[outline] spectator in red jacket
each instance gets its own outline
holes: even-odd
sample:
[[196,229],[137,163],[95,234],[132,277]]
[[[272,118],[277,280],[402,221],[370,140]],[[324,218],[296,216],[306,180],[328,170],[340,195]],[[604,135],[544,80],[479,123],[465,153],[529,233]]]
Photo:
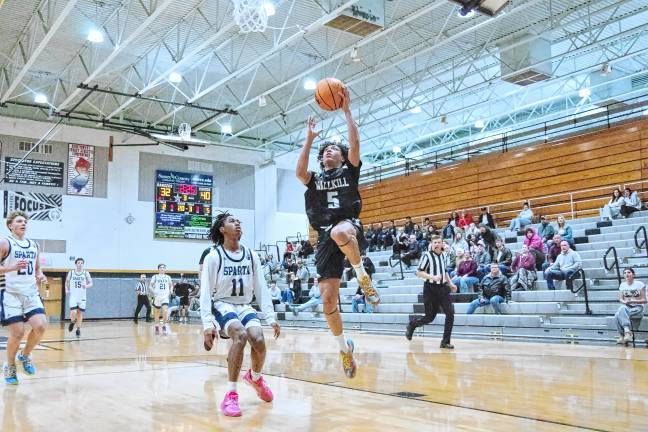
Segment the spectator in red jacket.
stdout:
[[512,265],[511,269],[514,274],[511,279],[511,290],[530,290],[532,289],[537,278],[536,269],[536,260],[530,251],[529,247],[523,244],[522,251],[517,253]]
[[524,245],[528,246],[530,253],[535,257],[536,267],[537,270],[541,270],[545,259],[545,248],[544,243],[542,239],[535,231],[532,227],[527,227],[525,231]]
[[555,261],[560,254],[561,250],[560,244],[562,240],[560,234],[554,234],[552,241],[549,246],[546,258],[546,262],[542,266],[543,271],[555,262]]
[[459,213],[459,217],[457,221],[457,227],[463,229],[468,226],[473,222],[473,218],[471,214],[467,213],[463,210],[462,209]]
[[472,287],[479,283],[478,270],[477,262],[473,260],[468,253],[460,249],[456,252],[458,256],[460,252],[463,254],[463,259],[457,265],[456,274],[452,281],[455,285],[460,286],[460,293],[468,293],[472,292]]

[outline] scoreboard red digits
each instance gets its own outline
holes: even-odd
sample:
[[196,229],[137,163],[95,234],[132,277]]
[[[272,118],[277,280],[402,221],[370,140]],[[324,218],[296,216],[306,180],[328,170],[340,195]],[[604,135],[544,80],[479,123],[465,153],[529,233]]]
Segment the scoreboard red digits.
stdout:
[[179,184],[178,187],[178,193],[184,195],[191,195],[193,196],[197,194],[197,187],[196,185],[186,184]]

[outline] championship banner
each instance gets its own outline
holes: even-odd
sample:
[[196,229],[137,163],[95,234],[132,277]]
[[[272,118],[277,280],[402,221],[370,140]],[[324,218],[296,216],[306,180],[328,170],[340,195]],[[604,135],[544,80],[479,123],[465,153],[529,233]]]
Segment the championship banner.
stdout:
[[68,159],[67,194],[81,196],[93,196],[94,190],[94,146],[78,144],[69,144]]
[[26,193],[10,191],[4,191],[4,217],[6,218],[8,214],[14,211],[22,211],[26,213],[31,220],[48,221],[62,221],[62,195],[38,193]]
[[20,163],[20,158],[10,157],[6,157],[5,173],[6,183],[36,186],[63,187],[64,162],[38,160],[26,159]]

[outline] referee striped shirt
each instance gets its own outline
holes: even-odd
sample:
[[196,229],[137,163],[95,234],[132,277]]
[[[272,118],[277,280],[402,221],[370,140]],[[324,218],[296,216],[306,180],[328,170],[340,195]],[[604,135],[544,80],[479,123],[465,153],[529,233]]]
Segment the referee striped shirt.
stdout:
[[431,276],[438,276],[442,277],[441,282],[431,282],[432,284],[439,285],[443,285],[446,272],[446,261],[445,257],[443,253],[437,255],[436,253],[426,251],[423,255],[420,262],[418,269],[420,271],[426,272]]
[[146,295],[147,293],[147,286],[146,282],[139,281],[137,285],[136,290],[138,295]]

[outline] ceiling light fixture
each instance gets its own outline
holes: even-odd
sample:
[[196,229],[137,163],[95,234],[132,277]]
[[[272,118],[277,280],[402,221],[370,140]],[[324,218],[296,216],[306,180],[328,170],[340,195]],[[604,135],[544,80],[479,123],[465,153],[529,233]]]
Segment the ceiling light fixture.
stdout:
[[478,120],[474,123],[474,127],[476,128],[483,129],[485,126],[485,122],[482,120]]
[[221,133],[224,134],[232,134],[232,126],[229,124],[223,124],[221,127]]
[[266,96],[265,95],[261,95],[258,100],[258,103],[259,107],[265,107],[267,104]]
[[393,153],[397,154],[401,152],[401,147],[397,146],[394,146],[392,149]]
[[274,4],[270,1],[266,1],[268,0],[264,1],[264,6],[267,17],[274,16],[276,12]]
[[104,41],[104,37],[102,32],[96,29],[92,29],[88,34],[87,38],[90,42],[97,43],[101,43]]
[[353,62],[360,62],[361,60],[361,59],[358,52],[358,48],[355,46],[354,46],[351,51],[350,54],[350,58],[351,58]]
[[168,78],[171,83],[178,83],[182,82],[182,76],[177,72],[172,72],[171,74],[170,72],[169,78]]
[[588,98],[591,94],[591,90],[588,88],[581,88],[578,93],[580,98]]
[[38,104],[47,104],[48,102],[47,96],[43,94],[37,93],[39,94],[35,94],[34,98],[34,102]]
[[317,86],[317,84],[314,80],[310,79],[309,79],[304,82],[304,89],[307,90],[315,90]]
[[422,112],[422,108],[418,105],[413,107],[408,111],[413,114],[417,114]]

